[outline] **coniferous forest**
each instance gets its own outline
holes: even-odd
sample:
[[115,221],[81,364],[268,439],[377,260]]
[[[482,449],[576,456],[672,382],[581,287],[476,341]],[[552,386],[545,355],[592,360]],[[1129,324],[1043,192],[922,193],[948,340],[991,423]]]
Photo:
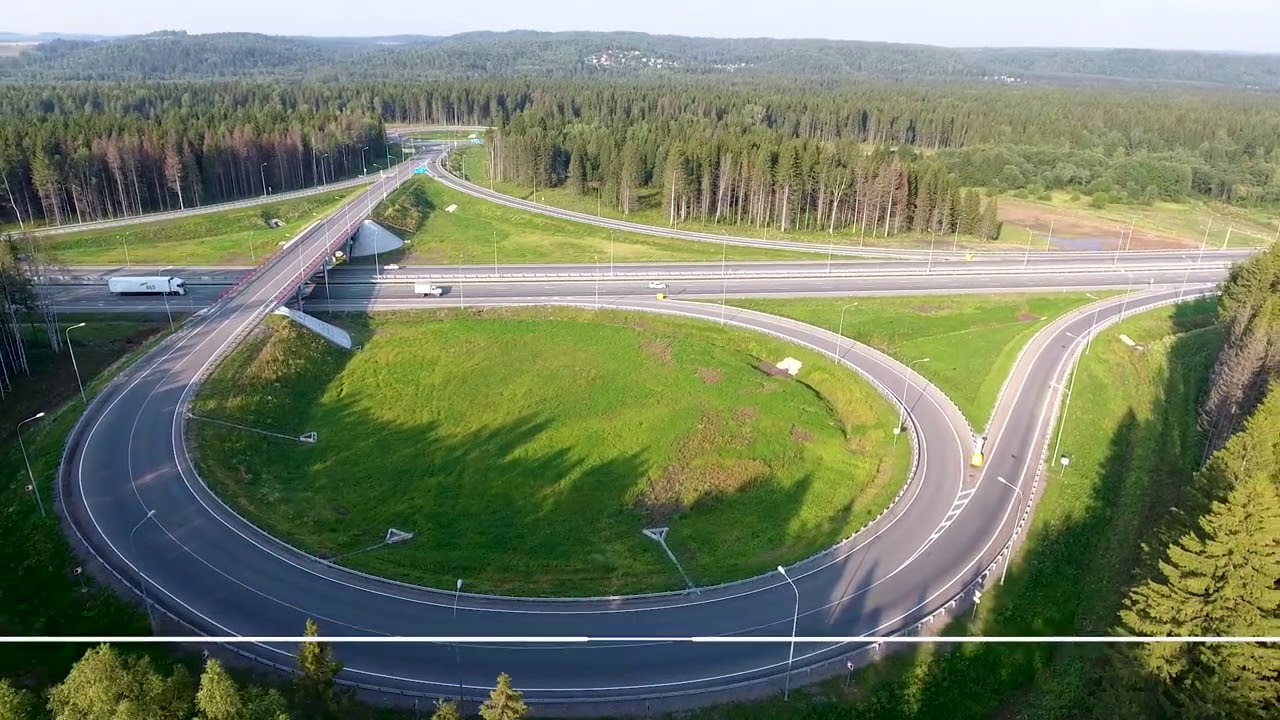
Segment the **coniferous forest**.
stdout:
[[462,123],[494,126],[489,159],[497,177],[537,187],[569,187],[629,213],[640,189],[660,190],[669,219],[832,231],[853,229],[868,237],[907,231],[995,236],[998,231],[977,192],[1067,190],[1091,195],[1103,202],[1148,202],[1197,198],[1261,205],[1280,200],[1280,98],[1260,94],[1138,91],[1092,88],[926,85],[839,85],[802,79],[783,84],[760,78],[727,85],[694,78],[660,80],[468,80],[360,83],[206,82],[0,85],[0,221],[77,222],[203,204],[295,189],[359,173],[373,163],[385,164],[384,127],[390,123]]

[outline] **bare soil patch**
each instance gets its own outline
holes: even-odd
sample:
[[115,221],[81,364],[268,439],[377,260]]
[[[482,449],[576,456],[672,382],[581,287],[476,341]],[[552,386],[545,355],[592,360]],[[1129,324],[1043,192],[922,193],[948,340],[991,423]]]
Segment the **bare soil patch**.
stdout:
[[696,372],[697,376],[705,383],[709,385],[714,385],[720,383],[723,379],[723,372],[719,370],[710,368],[699,368]]

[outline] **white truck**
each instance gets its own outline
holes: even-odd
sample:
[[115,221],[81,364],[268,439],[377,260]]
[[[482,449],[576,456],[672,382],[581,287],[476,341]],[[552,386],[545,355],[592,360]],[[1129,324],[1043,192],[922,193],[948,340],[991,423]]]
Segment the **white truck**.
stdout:
[[185,281],[181,278],[169,276],[117,276],[108,279],[108,287],[110,292],[117,295],[136,294],[186,295]]
[[426,282],[418,282],[414,284],[414,294],[424,297],[429,296],[433,296],[440,297],[443,293],[443,288]]

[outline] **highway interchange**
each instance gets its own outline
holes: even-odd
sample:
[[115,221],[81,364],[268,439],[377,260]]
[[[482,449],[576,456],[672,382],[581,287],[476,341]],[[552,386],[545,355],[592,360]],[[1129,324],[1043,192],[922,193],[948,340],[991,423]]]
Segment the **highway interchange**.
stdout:
[[[201,310],[168,339],[129,368],[92,402],[69,441],[60,476],[61,508],[84,551],[181,626],[202,635],[263,637],[299,635],[306,617],[316,618],[326,634],[359,640],[339,646],[346,681],[395,694],[482,697],[499,672],[508,672],[532,704],[562,712],[615,711],[639,703],[676,707],[780,689],[787,683],[843,670],[848,659],[868,660],[868,642],[800,641],[791,656],[787,642],[732,644],[681,641],[691,636],[779,639],[792,635],[831,638],[905,633],[940,613],[961,611],[980,588],[990,586],[1038,490],[1040,469],[1067,375],[1090,334],[1128,314],[1209,291],[1239,254],[1208,253],[1191,263],[1185,251],[1105,257],[1115,268],[1068,253],[1026,259],[993,257],[987,267],[951,255],[942,269],[903,262],[902,252],[826,271],[826,262],[770,268],[705,264],[692,267],[641,267],[622,279],[590,267],[406,269],[379,280],[358,267],[331,273],[331,292],[316,286],[303,306],[340,310],[537,303],[560,303],[679,314],[772,334],[832,355],[904,407],[917,461],[899,499],[874,523],[822,555],[786,568],[790,581],[778,572],[693,594],[568,600],[483,597],[400,585],[335,567],[287,546],[247,523],[210,493],[194,470],[184,442],[185,408],[214,364],[321,263],[376,201],[409,175],[406,166],[376,181],[331,221],[313,226],[255,272],[221,271],[186,297],[168,298],[171,310]],[[723,306],[713,300],[729,296],[978,292],[1080,288],[1131,290],[1130,294],[1103,299],[1047,324],[1020,355],[987,428],[972,428],[942,392],[892,358],[856,342],[796,321]],[[63,310],[164,310],[162,298],[113,298],[99,284],[44,286]],[[236,651],[263,662],[291,667],[295,643],[264,640],[233,643]],[[410,282],[419,273],[440,279],[450,290],[443,298],[415,298]],[[395,636],[473,636],[487,639],[464,643],[384,642]],[[978,470],[967,461],[983,435],[987,462]],[[665,280],[670,299],[658,300],[646,281]]]

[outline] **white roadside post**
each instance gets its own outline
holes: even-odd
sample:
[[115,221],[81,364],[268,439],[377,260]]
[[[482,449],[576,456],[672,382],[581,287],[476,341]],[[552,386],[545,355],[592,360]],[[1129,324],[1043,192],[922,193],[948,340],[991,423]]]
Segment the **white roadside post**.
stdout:
[[32,471],[22,438],[21,431],[22,425],[45,416],[45,412],[42,411],[22,421],[17,424],[16,432],[29,479],[31,490],[37,503],[38,508],[42,518],[46,515],[39,492],[39,488]]
[[77,362],[74,354],[74,350],[70,341],[69,334],[71,330],[86,326],[86,322],[81,322],[67,328],[65,332],[68,350],[72,361],[74,371],[82,398],[83,403],[87,406],[87,399],[80,374],[79,374]]
[[787,581],[795,594],[795,609],[793,615],[793,621],[786,679],[784,689],[784,701],[789,700],[789,684],[794,656],[794,652],[798,619],[799,601],[800,599],[798,589],[795,584],[782,566],[778,566],[777,569]]

